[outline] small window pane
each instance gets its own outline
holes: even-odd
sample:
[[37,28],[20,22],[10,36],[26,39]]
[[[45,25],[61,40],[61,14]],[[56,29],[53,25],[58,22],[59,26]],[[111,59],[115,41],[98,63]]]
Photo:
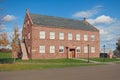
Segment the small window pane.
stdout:
[[80,53],[80,47],[79,45],[76,49],[76,52],[79,53]]
[[28,33],[28,39],[30,39],[30,33]]
[[40,45],[39,53],[40,52],[41,53],[45,53],[45,46],[44,45]]
[[76,40],[80,40],[80,34],[76,34]]
[[40,31],[40,39],[45,39],[45,31]]
[[55,32],[50,32],[50,39],[55,39]]
[[50,46],[50,53],[55,53],[55,46]]
[[84,41],[87,41],[88,39],[88,35],[84,35]]
[[64,40],[64,33],[60,32],[59,34],[59,38],[60,40]]
[[72,33],[68,33],[68,40],[72,40]]
[[64,46],[59,46],[59,52],[62,53],[64,52]]
[[91,35],[91,41],[95,41],[95,36],[93,35]]
[[91,47],[91,53],[95,53],[95,47]]
[[84,53],[88,53],[88,46],[84,46]]

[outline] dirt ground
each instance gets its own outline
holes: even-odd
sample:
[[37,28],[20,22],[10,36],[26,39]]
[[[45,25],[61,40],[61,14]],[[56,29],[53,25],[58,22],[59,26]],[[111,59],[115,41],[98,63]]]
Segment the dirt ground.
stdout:
[[0,72],[0,80],[120,80],[120,64],[113,64],[109,65],[105,65],[91,66],[78,67],[66,68],[53,69],[37,70],[21,71],[12,71],[4,72]]

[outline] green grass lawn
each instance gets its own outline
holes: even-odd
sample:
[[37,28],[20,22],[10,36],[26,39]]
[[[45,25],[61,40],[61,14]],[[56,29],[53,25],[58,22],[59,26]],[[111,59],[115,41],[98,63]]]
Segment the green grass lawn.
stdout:
[[109,62],[120,61],[120,59],[114,58],[90,58],[90,60],[101,62]]
[[0,67],[0,71],[6,71],[21,70],[26,70],[41,69],[56,68],[71,67],[83,66],[87,66],[98,65],[96,64],[89,64],[85,61],[70,59],[45,59],[33,60],[29,59],[31,60],[21,60],[19,59],[15,61],[17,62],[13,63],[13,59],[11,58],[12,54],[10,53],[0,53],[0,64],[1,62]]

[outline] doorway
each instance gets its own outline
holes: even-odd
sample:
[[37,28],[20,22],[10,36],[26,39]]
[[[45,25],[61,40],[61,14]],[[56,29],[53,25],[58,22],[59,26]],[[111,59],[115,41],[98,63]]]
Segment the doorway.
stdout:
[[75,49],[69,49],[69,57],[71,58],[75,58]]

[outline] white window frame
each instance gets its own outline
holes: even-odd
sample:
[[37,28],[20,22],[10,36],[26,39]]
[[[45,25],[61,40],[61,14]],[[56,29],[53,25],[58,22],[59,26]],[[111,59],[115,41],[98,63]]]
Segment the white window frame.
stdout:
[[72,33],[68,33],[68,40],[72,40]]
[[88,35],[85,34],[84,37],[84,41],[88,41]]
[[91,53],[95,53],[95,47],[91,47]]
[[55,53],[55,47],[56,46],[52,45],[50,47],[50,53]]
[[50,39],[55,39],[55,32],[50,32]]
[[45,39],[45,31],[40,31],[40,39]]
[[64,46],[59,46],[59,53],[64,53]]
[[27,23],[29,24],[30,23],[28,19]]
[[45,45],[40,45],[39,48],[39,53],[45,53]]
[[88,53],[88,46],[84,46],[84,53]]
[[80,46],[77,46],[76,51],[76,53],[80,53],[81,51],[81,50]]
[[30,33],[28,33],[28,39],[30,39]]
[[80,34],[76,34],[76,40],[80,40]]
[[64,33],[62,32],[59,33],[59,38],[60,40],[64,40]]
[[95,35],[91,35],[91,41],[95,41]]

